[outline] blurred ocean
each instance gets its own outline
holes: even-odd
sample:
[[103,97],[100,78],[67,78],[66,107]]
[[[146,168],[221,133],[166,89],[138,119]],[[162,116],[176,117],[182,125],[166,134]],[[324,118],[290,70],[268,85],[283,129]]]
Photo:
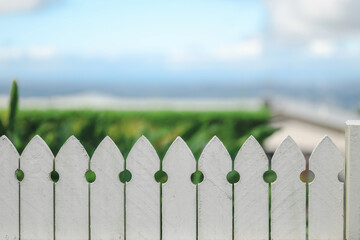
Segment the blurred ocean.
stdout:
[[[183,84],[177,83],[159,83],[155,84],[146,82],[147,83],[131,82],[127,83],[93,82],[88,83],[80,82],[79,83],[66,81],[50,82],[25,82],[19,81],[19,89],[21,98],[54,97],[79,96],[87,96],[87,98],[103,96],[104,98],[141,99],[228,99],[238,99],[236,100],[247,99],[270,100],[276,97],[281,97],[288,99],[311,102],[315,104],[323,104],[353,111],[357,110],[360,105],[360,81],[356,81],[340,83],[325,82],[315,85],[307,82],[294,84],[268,82],[253,83],[249,82],[245,83],[224,82],[220,81],[205,84],[184,82]],[[4,96],[8,94],[10,82],[0,81],[0,95]]]

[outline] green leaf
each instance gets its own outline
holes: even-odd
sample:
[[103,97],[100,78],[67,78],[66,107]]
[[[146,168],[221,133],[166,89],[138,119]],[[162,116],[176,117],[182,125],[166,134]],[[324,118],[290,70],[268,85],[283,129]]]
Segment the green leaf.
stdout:
[[6,129],[1,120],[0,121],[0,136],[5,135],[6,135]]
[[8,134],[11,140],[12,140],[13,134],[14,136],[15,122],[16,114],[18,106],[18,97],[19,99],[18,92],[18,86],[16,80],[13,80],[10,92],[9,114],[8,117],[8,124],[7,128],[8,130]]

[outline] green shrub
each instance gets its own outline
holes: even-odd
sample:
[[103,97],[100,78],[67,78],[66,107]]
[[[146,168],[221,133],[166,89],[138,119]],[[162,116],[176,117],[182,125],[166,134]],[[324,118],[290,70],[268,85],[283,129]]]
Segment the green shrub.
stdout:
[[0,118],[0,136],[5,135],[7,135],[9,139],[13,141],[14,143],[18,143],[17,135],[15,133],[15,125],[16,117],[18,106],[18,101],[19,97],[18,92],[18,86],[16,80],[13,80],[12,83],[10,93],[10,97],[9,106],[7,114],[7,124],[3,123],[6,122]]
[[[74,135],[79,139],[90,155],[106,135],[110,136],[117,145],[125,157],[137,139],[143,135],[147,137],[154,146],[161,158],[165,155],[168,148],[177,136],[181,136],[186,141],[196,158],[200,156],[202,149],[213,136],[217,135],[229,151],[230,155],[234,158],[239,148],[250,135],[254,135],[260,144],[276,130],[269,126],[270,115],[267,109],[251,112],[241,111],[225,112],[182,112],[160,111],[134,112],[108,111],[95,111],[85,110],[77,111],[43,110],[19,111],[16,122],[17,131],[21,141],[15,144],[20,153],[34,135],[38,134],[44,139],[52,150],[55,155],[68,137]],[[0,111],[0,117],[6,113]]]

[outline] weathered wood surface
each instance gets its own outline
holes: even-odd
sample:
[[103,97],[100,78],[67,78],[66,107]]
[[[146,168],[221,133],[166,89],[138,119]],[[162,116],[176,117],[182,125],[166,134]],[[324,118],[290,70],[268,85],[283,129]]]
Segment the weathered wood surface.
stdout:
[[91,239],[97,240],[104,239],[124,239],[124,185],[119,178],[119,174],[124,168],[124,160],[122,155],[113,141],[108,136],[99,144],[92,157],[90,163],[91,170],[95,172],[96,176],[96,181],[90,184],[90,205],[91,227]]
[[168,175],[168,181],[163,185],[162,196],[162,204],[163,240],[195,239],[196,235],[196,185],[193,184],[191,180],[191,174],[195,172],[196,168],[196,162],[192,153],[184,141],[179,136],[172,144],[166,154],[163,161],[163,169]]
[[160,160],[155,150],[149,141],[143,136],[135,143],[126,160],[127,169],[132,173],[132,178],[130,182],[126,184],[126,238],[129,240],[156,239],[160,239],[160,184],[155,181],[154,175],[160,168]]
[[346,184],[345,182],[346,190],[346,238],[348,240],[356,240],[360,239],[360,173],[360,121],[347,121],[346,124],[346,172]]
[[54,157],[51,151],[47,145],[39,136],[35,136],[28,144],[21,155],[20,162],[21,168],[24,173],[24,178],[20,185],[21,185],[21,191],[20,208],[21,216],[20,220],[21,230],[21,239],[51,239],[55,236],[53,230],[54,224],[53,217],[53,192],[54,184],[50,177],[50,174],[53,169],[53,165]]
[[263,175],[268,169],[268,159],[259,143],[251,135],[243,145],[240,150],[235,159],[234,168],[240,175],[240,181],[234,185],[234,228],[235,240],[250,240],[267,239],[269,235],[268,230],[269,220],[269,189],[268,184],[263,179]]
[[272,159],[272,169],[277,173],[277,180],[272,184],[271,195],[271,237],[275,240],[295,240],[304,239],[306,234],[306,214],[305,210],[306,206],[306,185],[300,179],[300,175],[303,170],[305,170],[306,164],[303,154],[291,137],[287,137],[281,144],[276,151]]
[[19,155],[17,151],[13,145],[6,136],[1,136],[0,139],[0,193],[0,239],[19,239],[19,184],[17,179],[15,176],[15,172],[19,166]]
[[343,224],[344,216],[343,207],[344,203],[343,199],[344,197],[343,192],[344,186],[338,179],[338,175],[344,166],[344,159],[339,151],[329,137],[325,137],[314,150],[309,161],[309,169],[313,171],[315,175],[313,182],[309,183],[309,220],[308,231],[310,240],[338,240],[343,238]]
[[85,177],[85,174],[88,169],[89,163],[89,157],[82,145],[74,136],[71,136],[62,147],[56,157],[55,162],[55,167],[58,172],[60,177],[58,182],[56,183],[55,192],[55,233],[56,239],[89,239],[89,203],[89,187]]
[[232,168],[232,161],[230,156],[222,142],[215,136],[207,145],[201,155],[199,161],[199,170],[203,172],[204,176],[204,180],[199,184],[198,191],[198,197],[199,217],[198,222],[199,226],[199,240],[224,239],[232,239],[232,185],[227,181],[226,177]]

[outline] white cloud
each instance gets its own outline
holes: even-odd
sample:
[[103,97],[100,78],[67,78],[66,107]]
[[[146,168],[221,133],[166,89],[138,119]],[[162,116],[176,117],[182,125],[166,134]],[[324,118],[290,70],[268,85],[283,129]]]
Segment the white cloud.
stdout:
[[27,48],[10,47],[6,48],[7,47],[0,47],[0,61],[16,60],[17,59],[26,58],[36,60],[40,60],[49,59],[56,55],[56,48],[52,46],[32,46]]
[[328,40],[314,40],[310,42],[309,47],[310,53],[316,57],[327,58],[332,57],[335,52],[335,44],[332,42]]
[[195,63],[205,61],[203,54],[203,53],[191,51],[191,50],[178,49],[174,49],[169,55],[169,62],[173,64],[193,63]]
[[300,38],[300,39],[331,37],[342,37],[347,36],[360,35],[360,0],[276,0],[266,1],[265,3],[269,8],[271,20],[270,26],[271,26],[270,32],[283,38]]
[[13,48],[8,48],[0,47],[0,61],[8,60],[12,60],[17,59],[23,56],[23,50],[20,50],[22,49],[11,47]]
[[231,44],[210,48],[204,48],[176,49],[172,51],[169,58],[169,62],[174,65],[179,66],[177,65],[196,64],[224,62],[234,62],[244,60],[253,59],[261,56],[263,52],[263,45],[260,39],[255,38],[251,39],[242,41],[235,44]]
[[346,55],[346,56],[351,57],[360,57],[360,38],[355,38],[344,42],[342,46]]
[[251,39],[233,45],[229,45],[220,47],[219,49],[215,51],[215,58],[226,61],[229,60],[238,60],[246,58],[252,58],[257,57],[261,55],[263,51],[263,46],[260,40],[258,39]]
[[52,57],[56,54],[56,49],[52,46],[34,46],[36,47],[32,47],[27,50],[27,56],[32,59],[39,60],[44,59],[48,59]]
[[3,13],[15,12],[20,11],[27,11],[32,10],[36,8],[40,7],[47,3],[52,2],[52,0],[0,0],[0,14]]

